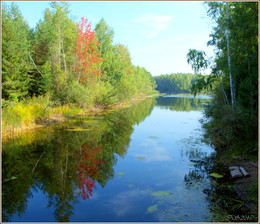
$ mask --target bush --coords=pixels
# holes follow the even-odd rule
[[[234,154],[247,157],[250,156],[257,156],[258,140],[258,119],[245,111],[237,104],[234,109],[229,105],[225,104],[221,95],[220,89],[217,90],[211,103],[205,108],[204,113],[208,119],[204,121],[204,127],[206,131],[205,137],[214,145],[217,150],[228,153],[232,156]]]
[[[107,83],[101,82],[100,81],[99,90],[99,91],[97,95],[96,96],[95,101],[95,105],[100,106],[100,105],[105,106],[111,105],[116,103],[120,100],[118,98],[117,87],[113,86],[108,82]]]
[[[97,85],[95,84],[88,85],[88,86],[80,84],[78,81],[73,80],[68,86],[67,90],[66,91],[66,103],[73,104],[74,104],[79,107],[85,108],[93,106],[95,97],[96,97],[97,91]]]

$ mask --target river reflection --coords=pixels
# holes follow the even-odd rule
[[[157,98],[157,106],[158,106],[162,109],[167,109],[175,111],[201,111],[203,107],[204,104],[210,101],[210,97],[205,95],[193,97],[192,95],[164,95],[166,96]]]
[[[126,109],[97,116],[73,119],[63,124],[37,131],[27,133],[16,138],[6,141],[3,146],[3,221],[10,221],[12,216],[17,213],[20,217],[26,211],[27,207],[28,199],[32,197],[34,191],[41,191],[48,197],[48,203],[43,206],[55,208],[54,213],[55,221],[68,221],[72,213],[73,206],[77,201],[77,192],[84,200],[90,198],[97,181],[103,188],[109,179],[113,178],[114,174],[113,166],[117,163],[117,155],[123,157],[127,150],[130,140],[130,136],[133,131],[133,125],[141,122],[150,114],[155,103],[155,99],[150,99]]]
[[[147,99],[128,108],[107,112],[102,115],[72,118],[66,122],[43,129],[22,134],[14,139],[5,140],[3,147],[2,161],[3,165],[2,173],[3,179],[2,199],[3,221],[56,221],[60,222],[79,221],[206,221],[210,219],[207,199],[203,192],[197,192],[192,188],[187,188],[187,183],[198,179],[190,164],[191,160],[196,157],[190,153],[186,153],[181,149],[186,145],[182,141],[200,125],[198,121],[201,117],[201,108],[206,99],[196,99],[184,97],[160,97]],[[205,151],[204,157],[211,154],[212,150],[209,146],[201,143],[199,147]]]

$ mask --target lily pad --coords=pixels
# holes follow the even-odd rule
[[[170,194],[170,192],[166,191],[155,191],[157,192],[152,192],[151,195],[154,196],[159,197],[166,196]]]
[[[216,178],[222,178],[223,176],[223,175],[216,173],[212,173],[210,174],[209,175]]]
[[[123,172],[118,172],[119,175],[125,175],[125,173]]]
[[[157,207],[158,205],[157,204],[152,206],[151,206],[147,208],[147,212],[152,213],[158,211]]]
[[[144,156],[137,156],[136,158],[140,160],[145,160],[147,158]]]

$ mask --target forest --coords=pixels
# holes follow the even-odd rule
[[[22,126],[28,126],[34,123],[39,123],[51,116],[59,114],[70,115],[81,113],[90,108],[102,108],[123,102],[154,91],[155,82],[151,75],[145,68],[133,65],[129,51],[126,46],[113,42],[114,31],[103,18],[93,28],[89,19],[83,18],[76,22],[71,17],[68,2],[51,2],[50,7],[45,10],[43,17],[34,28],[30,28],[16,4],[12,2],[10,6],[4,3],[2,5],[2,85],[3,132]]]
[[[157,76],[154,77],[155,80],[157,85],[156,90],[157,90],[162,93],[191,93],[191,90],[193,85],[197,80],[198,78],[202,76],[202,75],[187,73],[189,74],[181,73],[175,73],[173,74],[168,74]]]
[[[191,91],[195,94],[206,89],[211,89],[213,93],[213,98],[211,102],[204,110],[205,117],[204,126],[206,130],[206,136],[210,142],[220,153],[232,156],[240,156],[257,160],[258,144],[258,2],[232,2],[228,3],[222,2],[206,2],[208,16],[212,19],[214,26],[207,45],[215,47],[215,58],[209,58],[205,52],[195,49],[190,49],[187,55],[187,61],[192,67],[195,73],[202,71],[207,68],[211,68],[212,72],[210,76],[206,77],[200,77],[194,84]]]

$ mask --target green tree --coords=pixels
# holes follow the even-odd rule
[[[195,49],[189,49],[189,51],[187,55],[187,60],[188,64],[191,64],[192,68],[196,74],[197,74],[203,70],[208,68],[210,62],[206,55],[204,51],[199,51]]]
[[[35,62],[42,74],[42,84],[46,90],[44,92],[52,90],[52,94],[57,100],[66,101],[66,91],[67,84],[73,75],[74,70],[75,56],[76,33],[77,29],[76,25],[70,17],[69,4],[66,2],[51,2],[50,5],[52,7],[45,10],[43,20],[38,23],[34,33],[32,49],[34,53],[33,56]]]
[[[212,72],[208,80],[199,79],[193,86],[194,90],[208,87],[215,79],[218,83],[214,89],[215,94],[211,104],[205,111],[206,116],[213,118],[205,124],[207,131],[207,135],[217,148],[226,148],[231,150],[231,153],[237,150],[242,154],[247,153],[252,154],[256,153],[257,148],[258,110],[258,3],[254,2],[231,2],[227,3],[219,2],[207,2],[208,14],[214,22],[214,27],[207,45],[215,46],[215,56],[214,61],[211,66]],[[241,145],[245,145],[244,150],[241,150]]]
[[[104,61],[101,66],[102,76],[102,80],[110,82],[112,84],[114,83],[116,79],[114,62],[115,60],[115,55],[113,49],[113,42],[114,32],[112,28],[110,28],[103,18],[102,18],[96,26],[95,29],[95,34],[99,42],[99,50],[104,60]]]
[[[9,6],[2,4],[2,15],[2,72],[3,94],[3,98],[9,100],[20,100],[28,95],[28,86],[30,79],[27,73],[31,65],[29,57],[30,53],[30,44],[28,38],[30,29],[28,25],[24,19],[18,7],[14,2]]]
[[[237,95],[237,103],[244,107],[244,109],[248,108],[252,111],[256,111],[257,107],[257,89],[258,45],[258,15],[257,10],[258,4],[252,2],[248,3],[240,2],[225,4],[221,2],[208,2],[208,15],[212,18],[216,25],[210,35],[212,39],[207,44],[215,47],[216,56],[212,65],[212,76],[218,77],[222,76],[221,79],[223,90],[230,94],[224,94],[224,97],[231,101],[232,95]],[[188,62],[192,63],[194,70],[207,68],[203,65],[210,62],[199,55],[197,50],[191,50],[188,54]],[[228,52],[230,51],[230,66],[228,66]],[[230,73],[232,70],[232,79],[230,79]],[[227,87],[232,90],[227,91]],[[229,82],[229,86],[225,84]],[[248,107],[249,101],[250,103],[250,107]],[[230,50],[227,50],[229,45]],[[191,54],[192,51],[195,54]]]
[[[202,76],[197,74],[196,75],[188,73],[189,74],[182,73],[178,73],[176,74],[162,75],[154,77],[154,79],[156,82],[157,86],[157,90],[163,93],[190,93],[193,85],[198,78]],[[202,89],[201,91],[198,92],[202,92]],[[206,77],[208,76],[203,76]]]
[[[52,92],[52,85],[53,77],[51,67],[51,57],[50,50],[53,37],[52,32],[50,32],[52,21],[52,14],[50,9],[46,9],[44,13],[44,19],[39,21],[32,33],[31,39],[31,43],[32,57],[36,66],[38,70],[36,71],[34,70],[31,75],[33,80],[31,88],[31,95],[42,95],[49,92]]]

